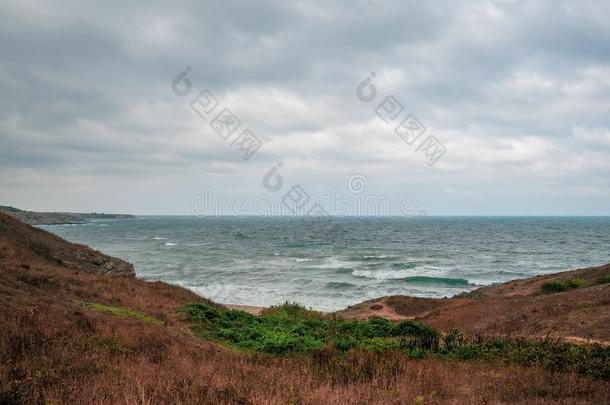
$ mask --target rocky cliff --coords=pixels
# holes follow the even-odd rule
[[[7,214],[0,212],[0,269],[5,265],[23,263],[24,266],[29,266],[33,263],[43,262],[56,264],[71,270],[75,270],[95,274],[107,274],[131,277],[135,277],[135,271],[133,265],[120,259],[108,256],[86,246],[72,243],[50,233],[26,224]]]

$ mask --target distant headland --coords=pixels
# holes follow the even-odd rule
[[[129,214],[117,214],[95,213],[79,213],[57,212],[36,212],[23,210],[9,206],[0,206],[0,212],[2,212],[12,216],[26,223],[33,225],[50,225],[61,224],[82,223],[90,220],[103,219],[134,218],[134,216]]]

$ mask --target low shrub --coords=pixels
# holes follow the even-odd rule
[[[600,277],[602,278],[597,279],[595,283],[599,285],[602,284],[606,284],[610,283],[610,274],[605,274],[607,275]]]
[[[569,289],[567,284],[565,281],[559,280],[552,280],[554,281],[545,282],[542,286],[542,291],[546,293],[550,293],[567,291]]]
[[[584,288],[588,286],[588,284],[586,280],[579,278],[575,278],[567,281],[567,285],[569,289],[573,289]]]
[[[463,345],[465,340],[462,332],[458,329],[453,329],[445,336],[444,341],[444,348],[446,352],[450,352],[454,351]]]
[[[579,278],[574,278],[567,280],[555,280],[549,281],[544,283],[541,288],[544,293],[552,293],[568,291],[569,290],[583,288],[589,286],[586,280]]]

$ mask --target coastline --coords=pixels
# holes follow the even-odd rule
[[[81,224],[93,220],[116,219],[131,219],[136,217],[130,214],[117,214],[95,213],[83,213],[61,212],[39,212],[22,210],[9,206],[0,206],[0,212],[1,212],[16,218],[25,223],[32,225],[54,225],[77,224]]]
[[[602,309],[608,307],[610,302],[610,264],[597,266],[514,280],[483,287],[448,298],[421,298],[404,295],[386,296],[365,301],[334,312],[315,311],[324,316],[349,320],[365,320],[376,317],[394,321],[417,320],[444,331],[459,328],[467,336],[490,334],[502,336],[519,336],[540,339],[552,337],[564,342],[583,343],[610,343],[610,324],[607,320],[607,313]],[[219,304],[229,309],[243,311],[253,315],[261,315],[265,307],[234,304]],[[546,291],[548,285],[567,286],[562,291]]]
[[[610,341],[610,326],[600,308],[610,307],[610,264],[601,266],[592,267],[515,280],[483,287],[448,298],[421,298],[405,295],[383,296],[346,307],[333,312],[313,311],[322,315],[357,320],[379,317],[393,321],[420,320],[442,330],[458,328],[470,335],[482,333],[511,334],[525,336],[543,336],[549,333],[558,336],[568,336],[586,340],[594,338],[603,341]],[[35,252],[36,261],[43,260],[58,264],[63,267],[96,274],[120,275],[136,278],[132,264],[108,256],[82,245],[71,243],[51,233],[24,223],[12,216],[0,212],[0,218],[5,225],[5,241],[10,251],[15,251],[14,242],[22,245],[18,250]],[[266,308],[262,306],[227,303],[223,307],[242,311],[259,316]],[[575,288],[567,288],[563,291],[544,291],[546,283],[568,285],[575,282]],[[595,309],[583,317],[583,308]],[[600,284],[601,279],[609,280]]]
[[[136,263],[139,276],[147,279],[162,280],[193,288],[197,293],[225,303],[267,307],[288,301],[321,311],[334,312],[368,299],[399,294],[421,297],[449,297],[494,283],[604,263],[607,259],[608,235],[604,236],[603,229],[610,229],[610,218],[601,221],[508,219],[473,219],[472,237],[460,247],[458,235],[466,235],[466,219],[429,219],[426,224],[396,219],[332,218],[316,221],[314,225],[290,219],[238,218],[216,218],[204,219],[192,217],[153,216],[94,222],[72,226],[46,226],[42,228],[72,241],[86,244]],[[503,231],[486,236],[483,230],[498,226],[509,234],[523,230],[519,241],[504,240]],[[586,249],[587,229],[592,226],[601,229],[594,234],[601,241]],[[405,242],[397,245],[392,235],[404,228],[411,230],[404,235]],[[571,242],[563,246],[562,237],[567,232],[572,232]],[[368,231],[377,236],[374,242],[366,242]],[[306,232],[310,225],[321,231],[315,235]],[[335,238],[332,233],[334,228],[344,230]],[[445,231],[434,238],[433,228]],[[547,227],[557,228],[555,232],[546,231]],[[231,231],[222,231],[228,224]],[[427,242],[415,242],[421,238]],[[449,251],[457,252],[449,257]]]
[[[217,303],[228,309],[232,310],[236,310],[246,312],[253,315],[259,315],[263,312],[262,311],[266,309],[265,307],[254,306],[235,304]]]
[[[6,310],[0,312],[0,398],[8,398],[10,403],[29,403],[34,398],[59,403],[140,402],[143,388],[150,403],[198,403],[203,396],[211,403],[260,403],[262,398],[274,403],[365,403],[367,398],[376,398],[378,403],[420,403],[424,394],[428,403],[547,403],[551,391],[573,402],[604,403],[610,392],[610,370],[606,361],[610,338],[610,264],[499,284],[449,299],[390,296],[363,302],[334,313],[320,314],[289,303],[265,312],[261,307],[231,304],[227,307],[261,315],[257,317],[241,312],[231,312],[187,289],[163,282],[151,282],[135,277],[127,264],[0,213],[0,301]],[[549,283],[556,288],[550,292],[542,288]]]

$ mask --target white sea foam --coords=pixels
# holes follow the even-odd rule
[[[339,257],[328,257],[323,259],[321,263],[310,266],[314,268],[325,269],[337,269],[345,267],[352,267],[355,262],[347,261]]]
[[[166,245],[164,246],[177,246],[177,245],[176,243],[172,243],[168,242],[164,244]]]
[[[416,275],[411,268],[406,270],[374,270],[376,271],[368,270],[356,270],[352,271],[352,276],[378,280],[383,280],[400,279],[414,276]]]
[[[395,259],[396,257],[397,256],[383,255],[366,255],[365,254],[364,259]]]
[[[277,305],[290,300],[294,293],[294,287],[287,285],[279,285],[275,288],[229,283],[225,284],[219,283],[215,283],[201,286],[191,285],[187,283],[180,283],[183,287],[187,288],[204,297],[211,299],[216,302],[221,303],[261,306]]]

